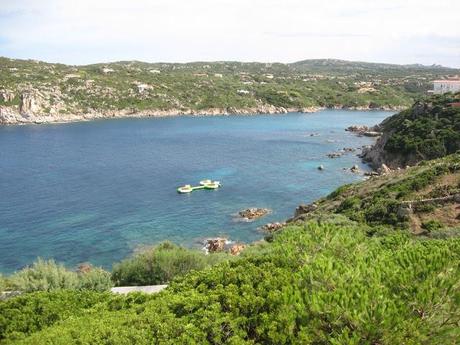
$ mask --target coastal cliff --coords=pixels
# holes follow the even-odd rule
[[[386,119],[377,127],[381,134],[374,145],[363,150],[362,157],[364,161],[369,162],[376,170],[384,164],[393,169],[414,165],[421,161],[442,157],[460,150],[460,108],[458,104],[460,97],[460,93],[434,96],[416,102],[412,107]]]

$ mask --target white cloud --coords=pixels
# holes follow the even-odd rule
[[[0,55],[25,58],[32,58],[71,63],[81,63],[133,59],[153,61],[234,60],[253,61],[292,61],[309,58],[334,58],[401,63],[437,63],[460,67],[460,28],[459,24],[460,1],[396,0],[379,1],[367,0],[332,1],[294,0],[135,0],[40,0],[0,0],[0,31]]]

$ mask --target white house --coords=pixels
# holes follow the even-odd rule
[[[449,92],[460,92],[460,79],[447,79],[445,80],[437,80],[433,81],[433,93],[436,94],[443,94]]]

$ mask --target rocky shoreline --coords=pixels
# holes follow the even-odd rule
[[[263,114],[284,114],[297,112],[300,113],[314,113],[326,109],[334,109],[364,111],[396,111],[403,107],[384,107],[378,108],[368,107],[351,107],[340,105],[328,108],[316,106],[303,108],[287,107],[280,107],[266,104],[247,108],[236,108],[232,107],[224,108],[210,108],[201,110],[187,109],[169,109],[165,110],[157,109],[152,109],[140,111],[129,109],[99,112],[93,111],[69,114],[60,112],[55,109],[51,109],[49,113],[44,113],[38,110],[39,104],[35,98],[21,98],[21,104],[18,106],[0,106],[0,125],[44,124],[77,122],[106,119],[121,118],[136,118],[159,117],[182,116],[198,116],[245,115],[249,116]]]

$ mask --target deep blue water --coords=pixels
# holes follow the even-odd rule
[[[373,139],[357,137],[343,130],[351,124],[375,124],[391,114],[384,112],[327,111],[310,114],[267,115],[255,116],[184,117],[110,120],[66,124],[0,127],[0,272],[10,272],[31,263],[37,257],[53,257],[71,267],[86,261],[109,268],[113,262],[128,256],[138,245],[150,245],[166,239],[188,246],[199,246],[202,238],[225,234],[232,240],[248,242],[263,237],[256,228],[268,222],[280,221],[292,216],[296,206],[324,196],[339,186],[363,178],[341,169],[356,164],[367,169],[353,153],[338,159],[328,159],[326,154],[344,147],[357,147],[372,143]],[[215,191],[198,191],[188,195],[178,195],[175,188],[186,183],[195,184],[205,178],[220,180],[224,187]],[[246,207],[265,207],[273,209],[273,213],[253,223],[235,222],[233,214]],[[316,169],[321,163],[325,166],[324,172]]]

